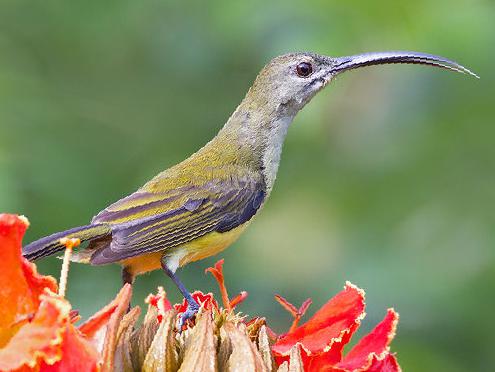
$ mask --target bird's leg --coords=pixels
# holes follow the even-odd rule
[[[134,275],[129,272],[126,267],[122,267],[121,274],[122,282],[122,286],[126,286],[124,285],[129,284],[132,286],[135,278]],[[131,304],[130,301],[127,310],[127,314],[131,309]]]
[[[134,281],[134,275],[133,275],[128,271],[126,267],[122,267],[121,275],[122,279],[122,285],[129,284],[132,286],[132,285]]]
[[[199,309],[199,305],[193,298],[190,293],[185,287],[173,270],[170,269],[165,261],[165,257],[163,257],[161,261],[161,265],[164,271],[170,278],[175,284],[183,296],[186,300],[188,304],[187,310],[183,314],[180,319],[179,324],[179,331],[181,331],[183,326],[187,320],[195,316]]]

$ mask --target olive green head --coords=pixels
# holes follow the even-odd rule
[[[373,65],[398,63],[421,64],[444,68],[477,76],[457,63],[442,57],[416,52],[398,51],[396,52],[387,52],[369,53],[344,57],[332,57],[310,53],[293,53],[276,57],[265,66],[256,79],[250,93],[256,96],[260,103],[265,104],[269,103],[274,104],[280,109],[287,110],[294,113],[301,109],[312,97],[329,83],[334,77],[343,72],[361,67]]]

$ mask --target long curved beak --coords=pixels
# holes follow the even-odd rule
[[[334,58],[332,62],[331,75],[334,76],[343,72],[361,67],[374,65],[387,64],[422,64],[446,69],[470,75],[479,78],[479,76],[461,65],[455,62],[442,57],[423,53],[407,51],[391,51],[387,52],[368,53],[344,57]]]

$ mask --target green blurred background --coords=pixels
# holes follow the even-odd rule
[[[213,137],[242,98],[261,67],[273,56],[291,51],[309,50],[336,56],[372,51],[406,49],[440,54],[466,65],[481,76],[481,80],[422,66],[387,66],[364,69],[343,75],[298,115],[289,132],[273,196],[250,228],[234,246],[218,256],[182,269],[182,277],[188,288],[217,291],[213,280],[202,271],[223,256],[230,294],[246,289],[250,296],[239,309],[251,315],[266,315],[276,331],[287,329],[291,319],[272,298],[276,291],[297,305],[310,296],[314,301],[310,315],[349,280],[367,290],[368,315],[359,334],[372,328],[392,305],[402,315],[394,347],[404,371],[456,371],[489,370],[494,363],[495,253],[495,132],[494,119],[495,4],[492,0],[258,1],[55,1],[3,0],[0,4],[0,210],[28,215],[32,224],[25,241],[88,222],[96,212],[135,189],[159,171],[185,158]],[[68,297],[85,317],[100,308],[113,297],[120,285],[119,267],[91,267],[74,264],[71,268]],[[158,285],[165,285],[172,300],[180,299],[177,291],[160,271],[138,279],[134,301],[137,305]],[[39,264],[40,271],[58,276],[61,262],[52,257]]]

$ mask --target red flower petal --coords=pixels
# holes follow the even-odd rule
[[[56,293],[57,288],[56,281],[51,277],[38,275],[34,264],[30,263],[22,257],[21,248],[22,238],[28,226],[27,219],[14,215],[0,214],[0,253],[2,261],[2,270],[0,270],[0,313],[0,348],[6,345],[11,338],[25,321],[31,319],[38,308],[40,303],[39,296],[47,288]]]
[[[386,356],[380,361],[375,355],[373,358],[372,365],[367,369],[363,372],[400,372],[401,369],[394,355],[390,354],[386,354]]]
[[[343,370],[334,367],[330,368],[330,366],[334,366],[342,360],[343,349],[359,326],[359,322],[350,326],[348,332],[344,333],[340,340],[335,341],[326,351],[316,354],[309,355],[305,350],[302,350],[301,356],[303,360],[306,372],[338,371],[342,372]]]
[[[165,313],[173,308],[170,302],[167,297],[165,290],[160,286],[157,294],[149,294],[145,300],[145,302],[151,306],[155,307],[158,311],[157,319],[159,323],[164,319]]]
[[[345,357],[342,362],[336,366],[345,370],[353,370],[357,369],[364,370],[370,367],[374,358],[383,359],[385,355],[389,353],[389,345],[395,335],[397,325],[399,316],[393,309],[388,309],[387,314],[383,320],[367,335],[360,340],[350,351]]]
[[[160,310],[162,307],[164,312],[172,309],[172,306],[166,295],[166,293],[161,286],[160,288],[159,286],[159,290],[156,295],[152,294],[149,294],[145,300],[145,303],[147,303],[155,307]]]
[[[314,363],[309,367],[305,367],[305,371],[312,372],[378,372],[401,372],[401,369],[394,355],[393,354],[385,353],[381,359],[374,355],[372,358],[371,365],[365,369],[353,370],[347,369],[343,369],[331,364],[325,364],[320,360],[321,363]]]
[[[205,294],[200,291],[196,291],[191,294],[193,298],[200,306],[204,306],[205,310],[212,310],[214,307],[218,312],[218,304],[214,298],[212,293]],[[188,304],[185,298],[181,304],[175,304],[174,307],[178,314],[184,313],[187,309]]]
[[[356,330],[365,314],[364,291],[360,289],[348,282],[343,290],[320,308],[308,322],[292,331],[282,337],[273,345],[272,349],[278,364],[288,359],[290,350],[296,343],[300,343],[302,347],[302,357],[305,362],[305,366],[308,366],[312,357],[321,353],[325,353],[326,358],[330,360],[334,363],[341,360],[342,349]]]

